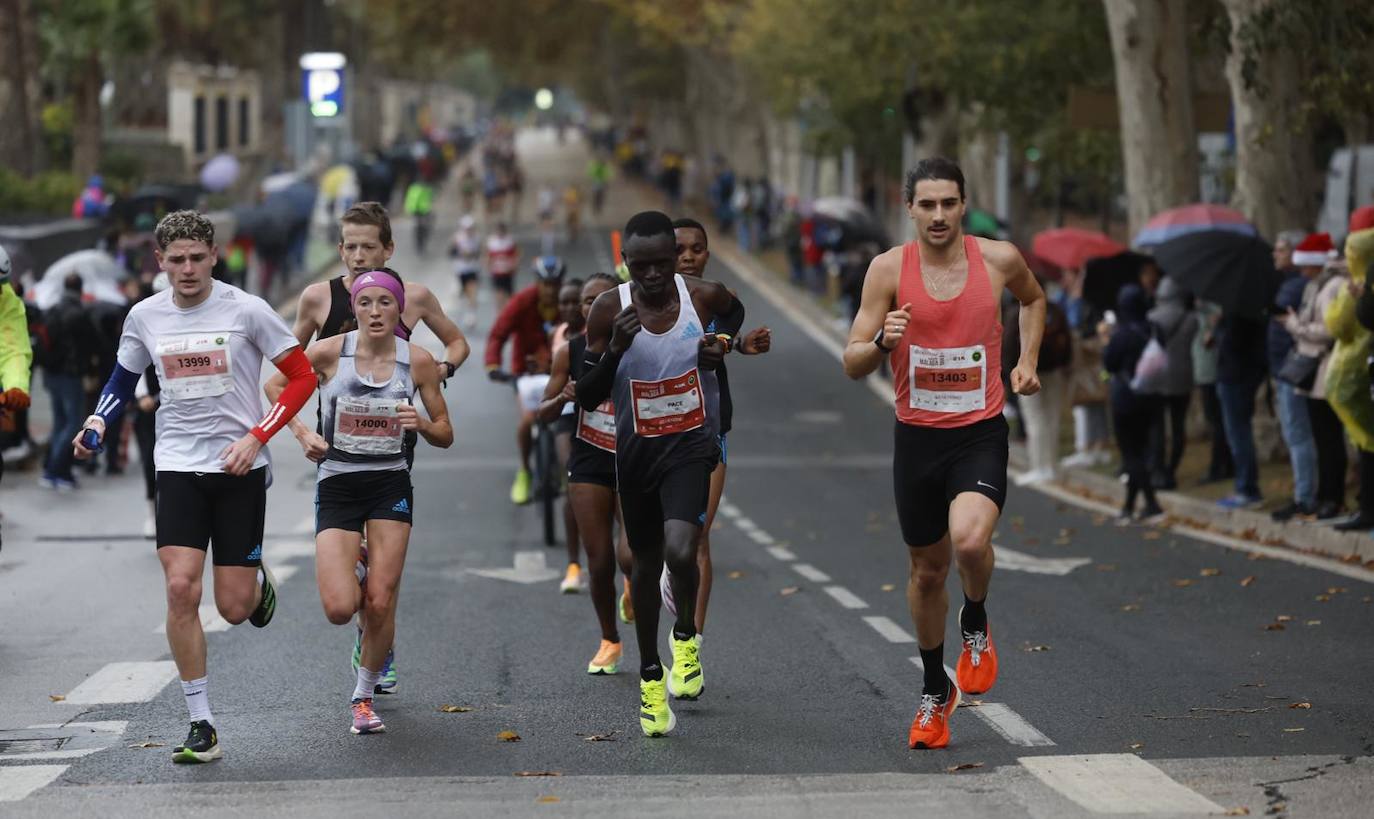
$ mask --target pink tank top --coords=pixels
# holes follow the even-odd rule
[[[909,425],[939,428],[963,427],[1002,414],[1004,398],[1001,371],[1002,328],[992,286],[976,237],[966,236],[963,240],[968,263],[967,282],[958,296],[945,302],[930,297],[922,277],[918,244],[913,242],[904,245],[896,304],[911,303],[911,318],[903,338],[889,356],[894,375],[895,405],[897,419]]]

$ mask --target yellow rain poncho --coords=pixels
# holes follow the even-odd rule
[[[1342,290],[1327,310],[1325,322],[1335,341],[1326,375],[1326,399],[1343,423],[1350,438],[1361,450],[1374,453],[1374,402],[1371,398],[1367,360],[1374,342],[1374,336],[1356,321],[1356,299],[1347,288]],[[1364,283],[1368,265],[1374,260],[1374,227],[1352,233],[1346,240],[1345,251],[1351,277],[1356,283]]]
[[[23,301],[7,282],[0,285],[0,392],[16,388],[28,393],[30,389],[30,374],[32,357],[26,313]]]

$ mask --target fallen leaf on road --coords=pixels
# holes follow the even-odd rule
[[[438,706],[438,712],[449,713],[465,713],[474,710],[472,707],[448,704]]]
[[[947,773],[953,773],[964,770],[977,769],[984,767],[984,762],[972,762],[970,763],[961,763],[946,768]]]
[[[614,741],[614,735],[619,731],[613,730],[605,733],[595,734],[576,734],[586,741],[591,742],[610,741]]]
[[[497,737],[500,741],[507,742],[517,742],[521,741],[521,737],[513,731],[505,730],[498,733]]]
[[[1115,571],[1117,567],[1115,564],[1096,564],[1095,567],[1098,571],[1106,572]]]
[[[1136,750],[1140,749],[1144,747],[1144,743],[1137,742],[1129,745],[1130,750]]]
[[[519,771],[512,774],[517,777],[557,777],[562,776],[562,773],[558,771]]]
[[[1047,645],[1028,645],[1023,650],[1027,652],[1046,652],[1051,650],[1051,647]]]
[[[1058,537],[1065,538],[1071,537],[1076,534],[1076,530],[1071,528],[1061,528],[1058,533]]]
[[[1243,806],[1228,809],[1223,815],[1226,816],[1246,816],[1250,815],[1250,808]]]
[[[1252,575],[1246,577],[1241,580],[1239,584],[1243,587],[1248,587],[1253,584],[1256,578],[1256,577]]]
[[[1327,602],[1331,600],[1331,596],[1326,594],[1320,594],[1315,596],[1315,601],[1320,602]]]
[[[1334,595],[1344,593],[1348,591],[1346,587],[1328,587],[1325,592],[1330,595]]]
[[[1192,579],[1185,578],[1183,579],[1177,579],[1172,581],[1172,583],[1175,587],[1184,588],[1189,587],[1195,583]]]
[[[153,741],[142,742],[129,744],[127,747],[132,748],[138,748],[142,749],[164,747],[165,743]]]
[[[1318,619],[1311,620],[1307,620],[1306,623],[1307,626],[1317,626],[1321,625],[1322,621]]]
[[[1141,610],[1141,604],[1131,603],[1133,604],[1126,604],[1121,607],[1121,611],[1126,612],[1130,612],[1137,611]]]
[[[1221,573],[1220,569],[1208,567],[1210,568],[1202,568],[1199,573],[1202,577],[1210,577],[1219,576]]]
[[[1263,628],[1267,631],[1280,631],[1285,630],[1285,626],[1280,622],[1272,623],[1268,624]]]
[[[889,592],[894,591],[896,587],[895,584],[888,583],[886,584],[882,584],[881,591],[885,592]]]
[[[744,572],[739,570],[730,571],[727,576],[731,579],[739,579],[744,577]]]
[[[790,586],[784,588],[780,590],[780,596],[789,596],[794,594],[801,590],[796,586]]]
[[[1313,708],[1310,702],[1302,701],[1304,702],[1296,702],[1289,705],[1289,709],[1298,709],[1307,710]]]
[[[1109,519],[1107,515],[1098,514],[1093,516],[1092,520],[1093,524],[1097,526],[1101,526],[1105,524]]]
[[[66,695],[56,694],[50,694],[49,697],[52,702],[60,702],[66,699]]]
[[[1244,683],[1239,686],[1242,687],[1246,687],[1263,688],[1267,686],[1267,684],[1263,682],[1256,682],[1254,683]]]
[[[551,795],[540,796],[536,801],[537,804],[547,804],[556,803],[561,801],[559,797]]]
[[[1374,596],[1365,596],[1361,599],[1363,603],[1368,604],[1374,601]]]
[[[1066,545],[1070,545],[1072,542],[1071,538],[1065,537],[1061,537],[1053,539],[1053,544],[1060,546]]]
[[[1157,530],[1148,530],[1142,533],[1142,539],[1147,540],[1157,540],[1162,538],[1163,534]]]
[[[1288,622],[1293,620],[1293,615],[1277,615],[1275,619],[1279,622]]]
[[[1284,728],[1283,731],[1289,733],[1303,732],[1306,729],[1302,727],[1291,727],[1289,728]]]

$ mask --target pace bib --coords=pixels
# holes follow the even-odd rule
[[[589,412],[579,409],[576,435],[580,440],[605,451],[613,453],[616,451],[616,429],[613,403],[609,400],[605,400],[593,411]]]
[[[984,345],[966,347],[933,349],[911,345],[909,360],[909,386],[910,404],[911,408],[942,413],[960,413],[981,410],[986,407],[986,355]]]
[[[403,430],[396,411],[400,401],[342,397],[336,401],[333,447],[354,455],[383,456],[401,455],[403,446]]]
[[[656,437],[687,432],[703,426],[705,422],[705,412],[698,370],[694,368],[680,375],[657,381],[630,380],[635,435],[643,437]]]
[[[156,340],[154,353],[159,365],[159,377],[163,399],[183,400],[224,395],[232,390],[234,385],[231,368],[230,331],[165,336]]]

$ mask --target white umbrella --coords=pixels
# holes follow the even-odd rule
[[[118,284],[129,275],[109,254],[99,250],[83,250],[65,256],[50,266],[32,290],[32,301],[41,309],[48,309],[60,302],[65,278],[71,273],[79,273],[83,280],[83,295],[92,299],[122,305],[128,301]]]
[[[234,156],[222,153],[209,160],[200,171],[200,179],[202,186],[208,190],[215,192],[226,190],[232,186],[239,176],[240,170],[240,164]]]

